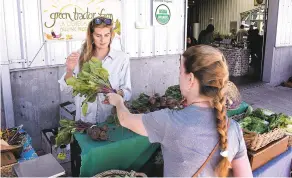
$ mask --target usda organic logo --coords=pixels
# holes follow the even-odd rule
[[[159,24],[164,25],[168,23],[170,19],[171,15],[170,10],[165,4],[162,4],[158,6],[156,10],[155,15],[156,19]]]

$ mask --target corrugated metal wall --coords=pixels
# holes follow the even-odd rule
[[[225,34],[229,34],[230,32],[230,22],[233,21],[237,21],[239,27],[240,23],[240,13],[243,12],[250,10],[255,8],[254,4],[254,0],[202,0],[200,4],[199,12],[200,16],[199,14],[200,31],[206,28],[209,23],[209,18],[213,18],[214,25],[215,27],[215,31],[219,31],[221,33]]]
[[[283,82],[288,80],[288,78],[292,76],[292,46],[288,46],[290,47],[276,47],[274,48],[273,61],[273,66],[271,72],[271,77],[270,84],[274,85],[275,86],[279,85]],[[290,9],[291,11],[292,9],[292,8]]]
[[[267,36],[265,53],[264,66],[263,80],[275,86],[279,85],[290,77],[292,76],[292,31],[291,32],[292,26],[291,22],[292,8],[292,0],[270,0],[269,3],[268,19],[267,28]]]
[[[183,51],[184,44],[184,10],[185,6],[183,0],[172,0],[173,6],[171,16],[172,19],[171,22],[168,26],[152,26],[152,1],[138,0],[124,0],[123,3],[123,24],[122,28],[124,38],[125,52],[129,54],[132,57],[140,57],[161,55],[172,54],[177,54]],[[141,29],[139,30],[135,29],[135,21],[145,21],[148,26],[146,29]],[[132,10],[125,10],[130,9]]]
[[[30,0],[28,4],[25,0],[13,0],[9,1],[2,1],[4,8],[4,23],[5,29],[4,34],[7,38],[8,55],[10,63],[10,68],[17,68],[42,66],[49,65],[64,64],[66,56],[71,52],[80,48],[82,41],[60,42],[48,42],[43,46],[44,42],[42,29],[41,10],[40,12],[41,0]],[[171,14],[172,21],[166,26],[153,26],[152,13],[153,3],[149,0],[122,0],[122,29],[123,39],[122,44],[124,51],[132,57],[148,57],[160,55],[174,54],[178,54],[182,52],[184,47],[184,17],[185,5],[184,0],[173,0],[173,7]],[[148,26],[144,29],[135,29],[135,22],[142,20],[144,20]],[[39,49],[40,52],[32,63],[32,61]]]
[[[280,0],[279,3],[278,19],[277,30],[276,42],[276,46],[292,46],[292,5],[292,0]]]
[[[279,0],[276,2],[270,0],[271,5],[270,3],[269,7],[275,5],[279,7],[278,11],[277,22],[277,26],[276,41],[275,45],[274,45],[272,62],[271,73],[270,83],[273,85],[278,85],[287,80],[288,78],[292,76],[292,21],[291,16],[292,18],[292,0]],[[279,3],[277,4],[272,4],[274,3]]]

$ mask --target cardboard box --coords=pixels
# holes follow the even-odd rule
[[[7,152],[1,153],[1,167],[7,165],[13,164],[17,162],[17,161],[13,153],[9,151]]]
[[[76,112],[76,107],[74,103],[67,101],[69,102],[67,102],[60,104],[60,119],[64,119],[75,120]]]
[[[21,145],[13,145],[1,144],[1,154],[2,152],[6,152],[10,151],[14,153],[14,155],[15,153],[17,158],[21,153],[23,148],[23,146]],[[4,142],[3,140],[0,141]]]
[[[248,151],[248,155],[250,160],[250,165],[251,163],[252,170],[254,170],[262,166],[274,158],[288,150],[288,140],[289,140],[288,136],[287,136],[280,139],[269,144],[263,148],[255,152],[253,151]]]
[[[54,129],[48,129],[42,130],[42,137],[41,135],[42,141],[42,147],[43,151],[47,154],[51,153],[55,158],[56,159],[57,159],[59,163],[66,163],[71,161],[70,148],[70,144],[66,145],[65,145],[64,149],[61,145],[62,148],[56,146],[54,142],[54,140],[57,135],[58,129],[56,128]],[[60,153],[63,152],[66,154],[66,158],[63,160],[62,160],[58,158],[58,154]]]

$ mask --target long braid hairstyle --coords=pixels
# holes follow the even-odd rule
[[[94,23],[95,21],[96,18],[102,18],[104,17],[97,17],[95,18],[93,18],[89,23],[87,28],[86,39],[82,46],[82,48],[80,56],[79,65],[80,69],[82,68],[83,64],[84,63],[90,60],[91,58],[94,54],[95,49],[96,49],[94,44],[93,33],[95,28],[106,28],[104,27],[110,28],[112,35],[112,39],[114,35],[113,28],[113,24],[109,25],[103,24],[105,23],[97,24]]]
[[[227,83],[229,76],[228,68],[224,57],[222,53],[218,50],[210,46],[200,45],[188,48],[183,55],[185,59],[184,66],[186,70],[186,73],[193,73],[198,80],[200,84],[200,94],[213,98],[213,104],[216,111],[217,126],[217,130],[221,138],[219,138],[221,151],[227,151],[228,145],[227,133],[226,112],[226,105],[225,107],[226,99],[224,93],[224,89]],[[219,163],[216,168],[216,174],[220,177],[226,177],[228,173],[229,166],[230,164],[227,157],[222,157],[222,159]]]

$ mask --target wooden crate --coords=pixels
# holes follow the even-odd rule
[[[1,177],[17,177],[16,173],[13,171],[13,166],[18,163],[14,163],[16,164],[12,164],[4,166],[0,168],[1,173]]]
[[[248,155],[249,157],[252,170],[254,170],[262,166],[274,158],[286,151],[287,151],[288,147],[288,143],[289,137],[287,136],[283,137],[283,138],[273,142],[264,147],[259,150],[255,151],[252,151],[248,150]]]

